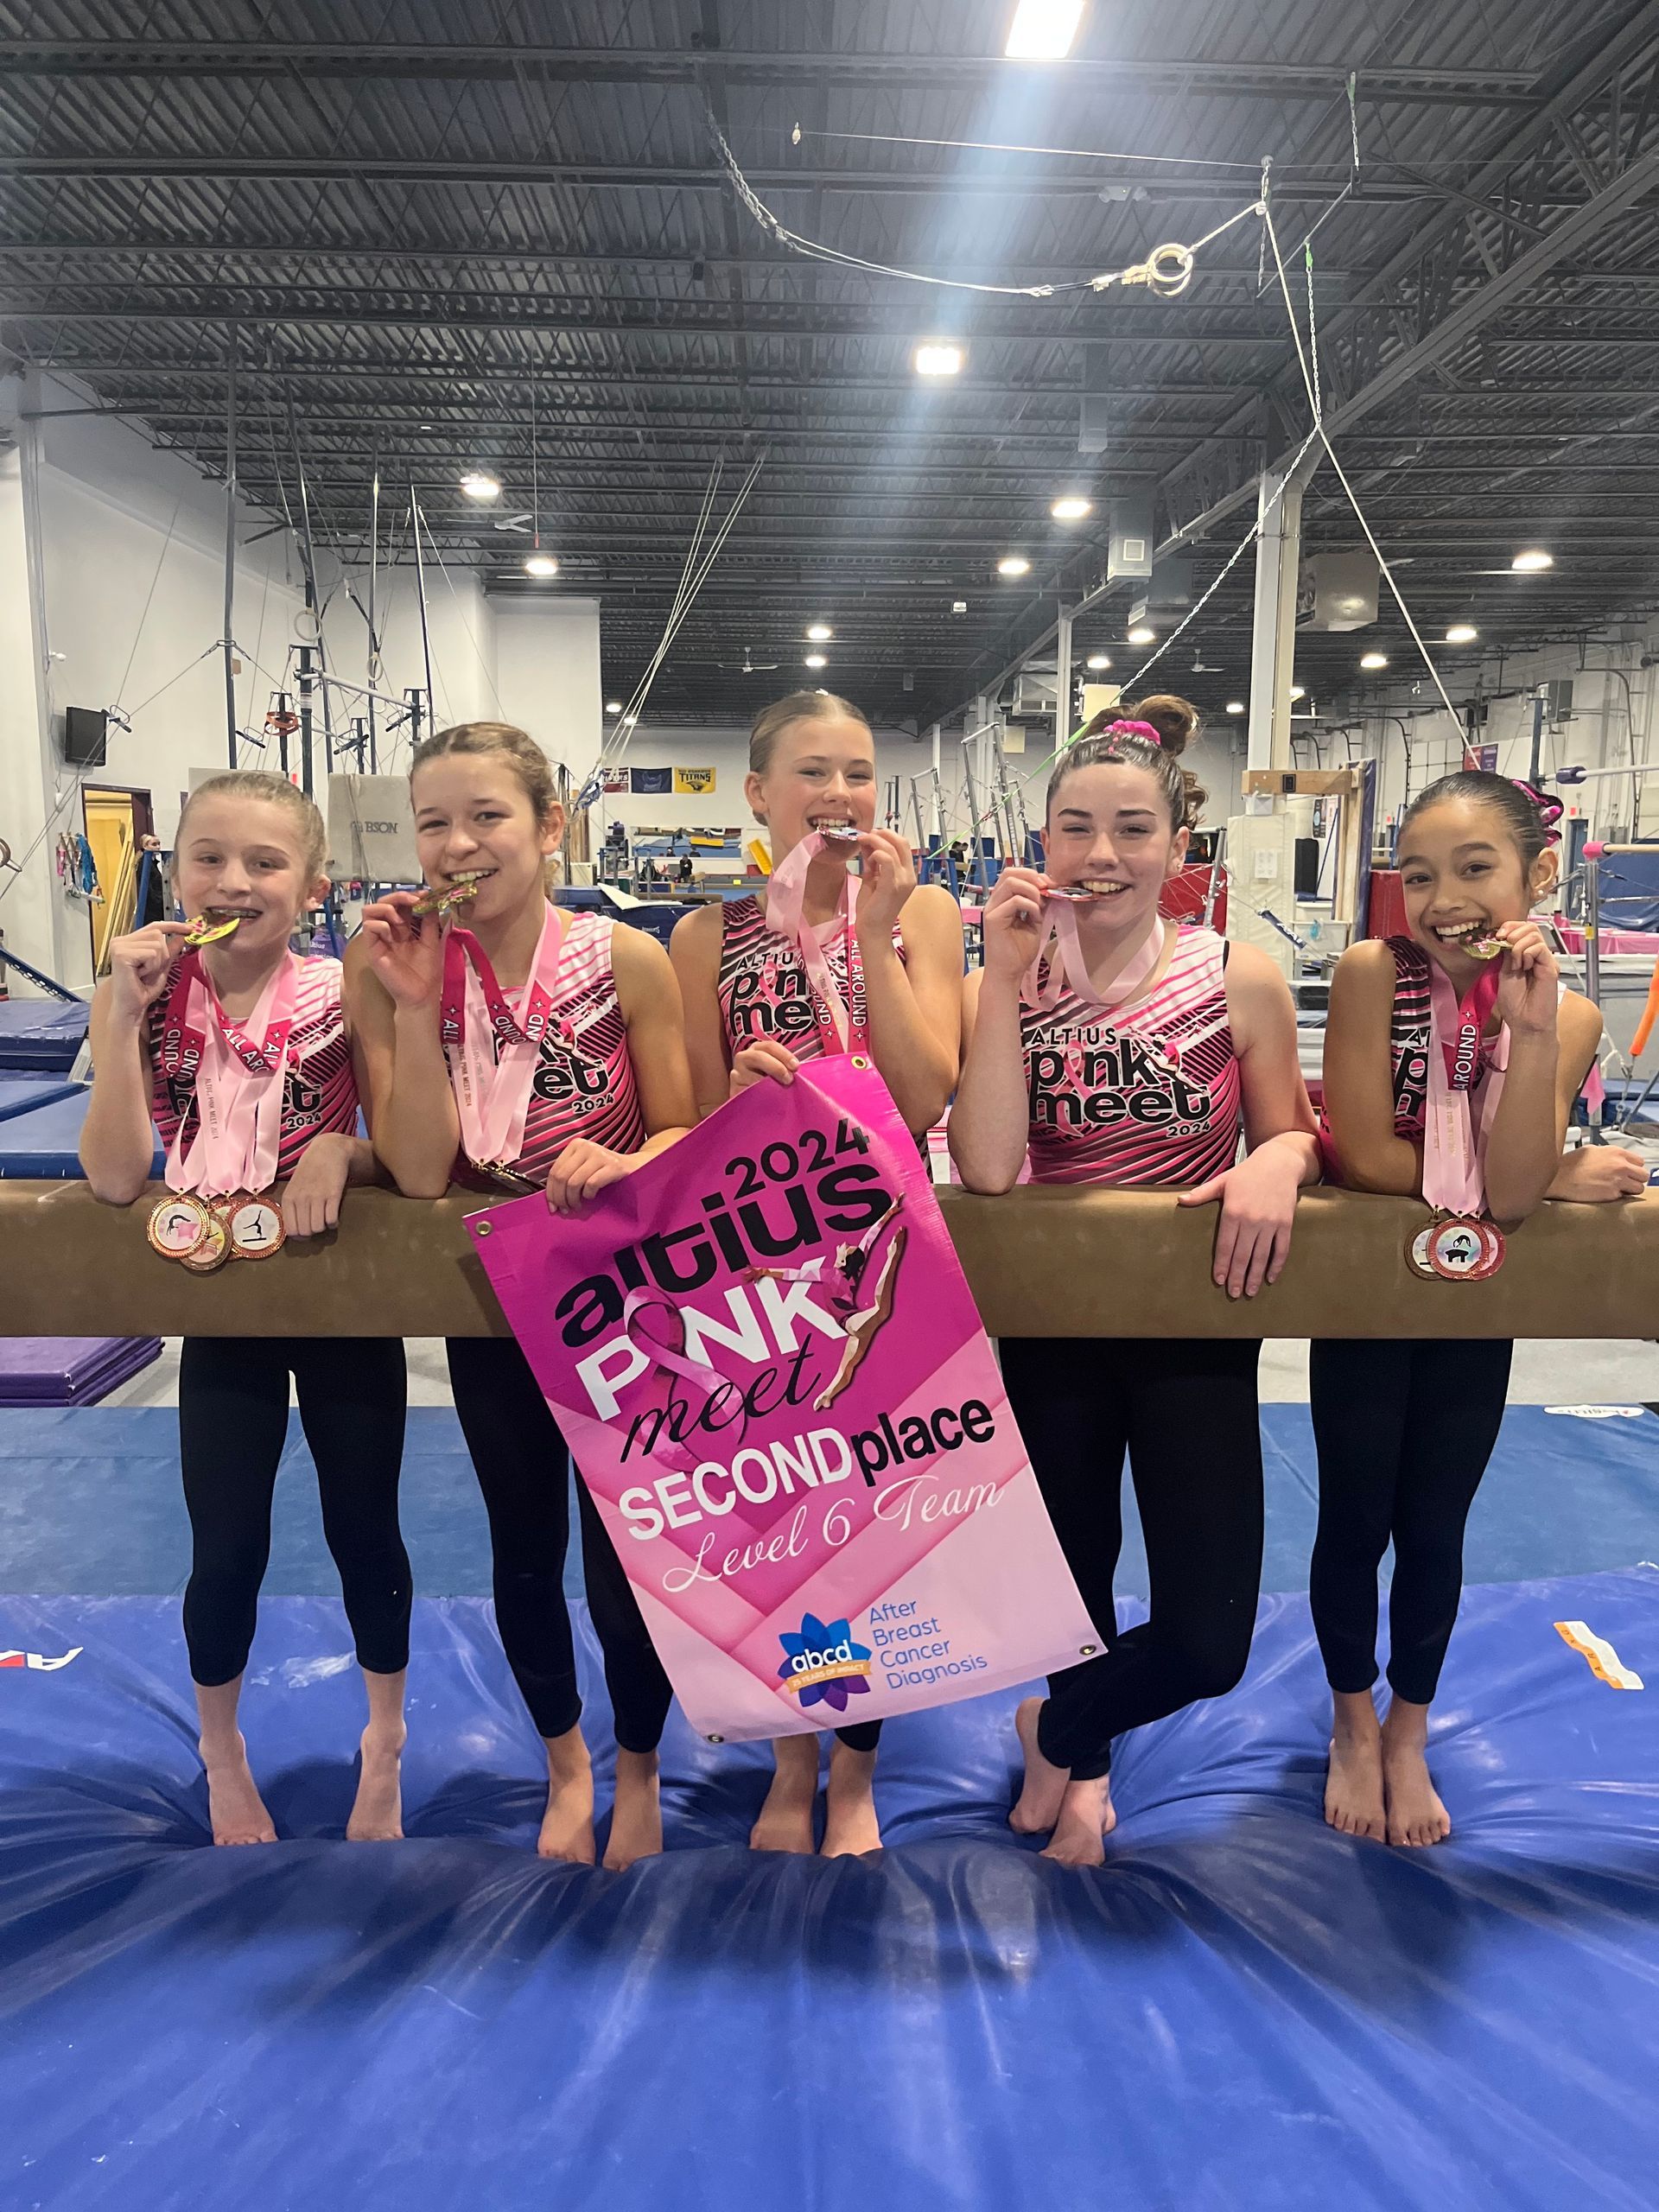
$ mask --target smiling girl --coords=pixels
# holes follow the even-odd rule
[[[685,998],[687,1037],[699,1114],[705,1118],[740,1090],[763,1077],[787,1083],[801,1061],[846,1049],[869,1054],[907,1125],[919,1138],[942,1115],[956,1081],[959,1046],[963,929],[956,903],[940,887],[918,887],[908,844],[876,823],[877,773],[871,727],[856,706],[826,692],[797,692],[764,709],[753,725],[746,797],[769,835],[772,871],[768,888],[753,896],[702,908],[677,925],[671,950]],[[873,1787],[879,1722],[838,1729],[830,1759],[823,1853],[840,1856],[880,1847]],[[811,1852],[820,1741],[813,1735],[784,1738],[775,1746],[776,1776],[751,1838],[753,1848]]]
[[[647,935],[601,916],[557,909],[547,897],[547,864],[562,842],[565,821],[545,756],[524,732],[501,723],[470,723],[435,733],[417,747],[410,778],[417,843],[429,893],[397,893],[365,910],[360,953],[346,963],[374,1101],[377,1149],[406,1195],[437,1198],[456,1177],[523,1190],[545,1188],[550,1205],[568,1213],[673,1143],[696,1121],[678,988],[665,952]],[[590,1864],[595,1855],[593,1784],[563,1583],[569,1528],[567,1448],[523,1353],[511,1338],[453,1338],[447,1346],[454,1399],[490,1518],[498,1632],[547,1755],[550,1794],[537,1846],[542,1856]],[[624,1867],[662,1847],[657,1751],[671,1693],[608,1535],[582,1483],[577,1484],[585,1582],[605,1664],[619,1749],[607,1866]]]
[[[1011,1189],[1028,1154],[1034,1181],[1173,1187],[1187,1206],[1221,1201],[1212,1276],[1230,1297],[1251,1296],[1283,1268],[1299,1191],[1319,1173],[1313,1117],[1298,1067],[1294,1013],[1285,981],[1262,951],[1160,918],[1159,893],[1182,861],[1203,793],[1179,762],[1198,717],[1187,702],[1164,696],[1064,753],[1049,784],[1042,871],[1005,868],[985,909],[985,965],[966,985],[967,1052],[949,1134],[964,1185],[993,1194]],[[1003,1378],[1058,1536],[1107,1651],[1051,1679],[1047,1700],[1028,1700],[1017,1716],[1026,1777],[1011,1822],[1021,1833],[1052,1833],[1046,1855],[1073,1866],[1097,1865],[1114,1819],[1108,1780],[1113,1737],[1235,1686],[1249,1657],[1260,1573],[1264,1519],[1255,1340],[1017,1338],[1001,1343]],[[1118,1635],[1112,1579],[1122,1542],[1121,1485],[1127,1448],[1150,1568],[1151,1618]],[[1122,1268],[1126,1303],[1135,1297],[1132,1269]]]
[[[298,920],[326,893],[324,823],[315,804],[277,774],[241,771],[210,778],[189,798],[177,831],[173,885],[187,912],[206,922],[213,938],[187,950],[194,924],[159,921],[116,941],[90,1017],[95,1075],[79,1153],[97,1197],[126,1205],[142,1192],[157,1133],[168,1151],[168,1184],[194,1202],[240,1192],[255,1198],[282,1177],[281,1226],[289,1237],[317,1236],[335,1224],[347,1185],[377,1179],[371,1146],[357,1135],[359,1088],[337,961],[298,959],[289,945]],[[272,1494],[287,1432],[289,1375],[317,1471],[326,1538],[337,1566],[370,1707],[348,1838],[384,1840],[401,1834],[399,1773],[412,1580],[397,1514],[405,1413],[404,1346],[397,1338],[185,1338],[179,1375],[181,1458],[194,1549],[183,1614],[215,1843],[273,1842],[276,1832],[251,1776],[237,1712],[270,1546]],[[207,1259],[225,1257],[222,1230]]]
[[[1556,964],[1530,912],[1554,885],[1558,863],[1547,823],[1560,808],[1497,773],[1461,771],[1429,785],[1406,812],[1397,849],[1409,934],[1357,944],[1338,962],[1332,982],[1324,1070],[1326,1136],[1342,1180],[1357,1189],[1417,1196],[1454,1215],[1518,1224],[1550,1193],[1588,1200],[1627,1194],[1615,1161],[1562,1162],[1565,1127],[1600,1041],[1601,1015],[1588,1000],[1560,990]],[[1513,1349],[1510,1342],[1442,1336],[1414,1340],[1315,1340],[1311,1351],[1311,1404],[1319,1454],[1320,1510],[1309,1583],[1313,1615],[1334,1705],[1325,1817],[1341,1832],[1414,1847],[1444,1840],[1452,1825],[1426,1765],[1428,1716],[1459,1605],[1464,1526],[1499,1432]],[[1391,1541],[1395,1553],[1389,1600],[1391,1703],[1381,1724],[1374,1705],[1378,1567]]]

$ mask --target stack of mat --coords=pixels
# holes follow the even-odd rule
[[[157,1358],[162,1347],[160,1338],[0,1338],[0,1408],[58,1407],[94,1403]]]
[[[43,1072],[63,1072],[73,1067],[86,1031],[89,1007],[36,1000],[11,1000],[0,1002],[0,1068],[32,1070]]]

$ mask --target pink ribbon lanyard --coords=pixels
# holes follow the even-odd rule
[[[686,1333],[683,1317],[675,1306],[647,1291],[631,1291],[624,1302],[621,1321],[625,1339],[655,1365],[691,1384],[704,1399],[710,1397],[725,1380],[710,1363],[693,1362],[685,1353]],[[679,1340],[671,1347],[638,1327],[641,1314],[657,1308],[668,1316]]]
[[[286,1062],[297,999],[299,959],[286,951],[248,1018],[238,1022],[226,1014],[196,952],[183,959],[169,994],[159,1057],[164,1075],[175,1077],[194,1058],[192,1089],[196,1111],[195,1133],[186,1141],[187,1109],[167,1156],[164,1173],[168,1187],[210,1197],[269,1190],[278,1172]]]
[[[1431,1042],[1427,1087],[1422,1191],[1425,1200],[1438,1211],[1477,1217],[1485,1208],[1484,1164],[1487,1142],[1503,1087],[1509,1053],[1509,1030],[1499,1030],[1484,1081],[1478,1123],[1471,1111],[1470,1090],[1479,1069],[1483,1032],[1497,995],[1498,976],[1492,969],[1483,972],[1460,1003],[1445,971],[1430,961]]]
[[[868,1035],[861,957],[854,929],[855,895],[854,878],[847,873],[836,914],[821,926],[805,923],[803,912],[806,880],[812,862],[826,848],[823,836],[809,832],[779,864],[769,880],[765,912],[767,929],[798,947],[813,996],[813,1014],[823,1052],[868,1052]],[[848,992],[854,1009],[850,1014],[829,964],[828,954],[839,938],[845,940]]]
[[[1046,903],[1044,918],[1053,931],[1046,980],[1039,981],[1045,954],[1050,941],[1046,937],[1021,983],[1021,1001],[1027,1007],[1052,1012],[1069,984],[1073,995],[1088,1005],[1104,1009],[1122,1005],[1145,987],[1162,956],[1165,940],[1162,917],[1154,913],[1147,935],[1104,992],[1097,991],[1090,977],[1080,940],[1074,901],[1061,897]]]
[[[511,997],[500,987],[487,956],[471,931],[452,927],[446,938],[439,1031],[450,1070],[465,1154],[480,1165],[512,1165],[521,1154],[536,1067],[552,1023],[559,973],[569,931],[549,901],[531,972],[520,991]]]

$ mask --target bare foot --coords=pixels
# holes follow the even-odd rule
[[[238,1732],[232,1743],[210,1753],[205,1744],[200,1747],[209,1789],[210,1815],[214,1845],[243,1845],[275,1842],[277,1839],[274,1824],[256,1786],[248,1763],[245,1740]]]
[[[776,1770],[759,1818],[751,1830],[749,1841],[751,1849],[810,1855],[815,1851],[814,1815],[818,1783],[821,1738],[815,1733],[777,1739],[772,1745]]]
[[[1371,1695],[1368,1692],[1360,1694],[1333,1693],[1333,1718],[1324,1805],[1325,1822],[1342,1833],[1382,1841],[1387,1834],[1381,1732]]]
[[[609,1840],[603,1860],[605,1868],[623,1872],[642,1858],[662,1853],[663,1831],[659,1795],[658,1763],[656,1753],[637,1753],[618,1749],[614,1798]]]
[[[1080,1867],[1103,1864],[1103,1839],[1116,1826],[1116,1815],[1110,1798],[1109,1777],[1068,1782],[1051,1839],[1041,1856],[1064,1865]]]
[[[1052,1832],[1059,1816],[1070,1777],[1068,1770],[1055,1766],[1045,1758],[1038,1747],[1037,1724],[1043,1700],[1034,1697],[1022,1700],[1016,1710],[1016,1728],[1025,1756],[1025,1777],[1020,1794],[1009,1815],[1009,1825],[1017,1832],[1032,1835]]]
[[[1391,1844],[1418,1847],[1446,1840],[1452,1830],[1449,1815],[1433,1785],[1426,1764],[1427,1707],[1405,1705],[1396,1697],[1382,1731],[1381,1748],[1387,1815],[1387,1840]]]
[[[826,1795],[826,1821],[820,1856],[860,1855],[880,1850],[883,1845],[872,1794],[876,1751],[860,1751],[837,1740],[832,1745]]]
[[[597,1856],[594,1828],[594,1795],[591,1767],[586,1746],[578,1726],[559,1738],[544,1739],[548,1753],[550,1787],[547,1807],[539,1834],[537,1849],[539,1857],[580,1865],[593,1865]]]
[[[377,1730],[372,1722],[361,1737],[359,1783],[346,1832],[347,1840],[393,1840],[402,1839],[400,1759],[407,1733],[400,1726],[395,1733]]]

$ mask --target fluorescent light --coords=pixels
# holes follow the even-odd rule
[[[816,670],[823,668],[827,664],[824,654],[814,652],[804,657],[804,664],[807,668]]]
[[[1553,556],[1547,550],[1541,549],[1529,549],[1517,553],[1511,562],[1511,570],[1517,573],[1532,573],[1546,570],[1554,566]]]
[[[629,715],[623,717],[621,726],[626,728],[632,728],[636,726],[638,719],[637,715]]]
[[[1458,623],[1449,627],[1445,634],[1445,642],[1449,645],[1460,645],[1473,642],[1478,638],[1478,632],[1475,626],[1466,623]]]
[[[1092,503],[1085,498],[1068,495],[1057,499],[1050,507],[1052,518],[1060,521],[1081,520],[1092,511]]]
[[[1083,0],[1019,0],[1005,48],[1006,56],[1019,59],[1058,59],[1066,54],[1074,39],[1083,11]]]
[[[1028,573],[1031,566],[1030,561],[1023,556],[1012,555],[1001,558],[997,564],[997,572],[1006,577],[1020,577]]]
[[[832,626],[822,621],[810,624],[804,633],[809,640],[817,643],[829,642],[834,636]]]
[[[1227,715],[1243,715],[1245,711],[1244,702],[1235,701],[1227,702],[1224,710]]]
[[[605,702],[605,713],[612,715],[620,715],[622,710],[622,702],[613,700],[609,700]]]
[[[543,551],[532,551],[525,559],[523,565],[525,573],[533,578],[547,579],[557,575],[559,564],[556,557]]]
[[[463,475],[460,481],[460,487],[467,497],[480,502],[489,502],[499,498],[502,486],[495,477],[484,471],[474,470]]]
[[[1128,644],[1140,647],[1156,642],[1156,632],[1143,625],[1131,629],[1127,633]]]
[[[1292,702],[1297,702],[1306,696],[1306,688],[1294,683],[1289,689],[1288,696]]]
[[[1103,671],[1109,670],[1112,664],[1109,657],[1102,652],[1088,656],[1087,665],[1090,670]]]
[[[1382,670],[1389,664],[1388,657],[1381,652],[1374,651],[1362,656],[1359,664],[1361,669],[1366,671]]]
[[[957,343],[943,340],[925,340],[916,346],[912,352],[912,365],[916,374],[925,377],[949,377],[959,373],[965,361],[965,349]]]

